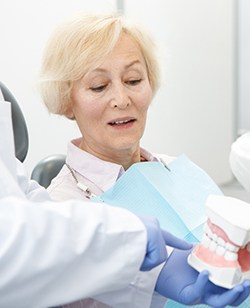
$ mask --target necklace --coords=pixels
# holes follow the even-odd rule
[[[148,160],[141,155],[140,158],[140,162],[146,162]]]
[[[66,163],[66,165],[70,172],[72,176],[76,183],[76,186],[81,190],[85,192],[87,198],[89,199],[96,196],[94,193],[92,193],[88,186],[87,186],[84,184],[80,182],[79,182],[77,178],[74,170]]]

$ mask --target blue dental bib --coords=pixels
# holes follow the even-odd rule
[[[168,164],[169,171],[162,162],[142,162],[133,164],[118,180],[114,186],[93,200],[102,201],[108,204],[125,208],[137,214],[154,216],[159,220],[161,227],[177,236],[192,242],[200,241],[203,231],[203,225],[206,220],[205,213],[205,203],[209,194],[221,195],[222,193],[218,186],[214,182],[201,168],[196,165],[185,155],[181,155]]]

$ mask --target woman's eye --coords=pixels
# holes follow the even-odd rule
[[[129,85],[133,85],[131,86],[139,84],[142,80],[143,79],[136,79],[132,80],[128,80],[126,83]]]
[[[101,86],[90,87],[91,90],[95,92],[102,92],[106,87],[106,85],[99,85]]]

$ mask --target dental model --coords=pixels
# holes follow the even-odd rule
[[[201,242],[195,246],[188,258],[188,263],[198,271],[209,270],[209,279],[215,284],[229,289],[242,282],[246,279],[250,279],[250,204],[235,198],[223,196],[218,196],[212,195],[207,198],[206,206],[207,222],[204,227],[204,234]]]

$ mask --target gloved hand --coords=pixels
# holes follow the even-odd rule
[[[187,258],[191,251],[192,250],[181,250],[175,249],[165,264],[158,278],[155,289],[157,292],[163,296],[183,304],[187,305],[206,304],[216,308],[221,308],[227,305],[238,306],[249,296],[250,290],[250,281],[248,280],[241,284],[231,289],[226,289],[215,285],[208,280],[209,273],[206,271],[199,273],[190,266],[187,262]]]
[[[150,270],[163,262],[167,260],[167,254],[166,245],[181,249],[189,249],[193,247],[193,244],[187,242],[177,237],[166,231],[161,229],[158,221],[156,218],[150,217],[138,216],[144,224],[147,230],[147,237],[148,235],[147,241],[146,254],[142,265],[140,271],[146,271]]]

